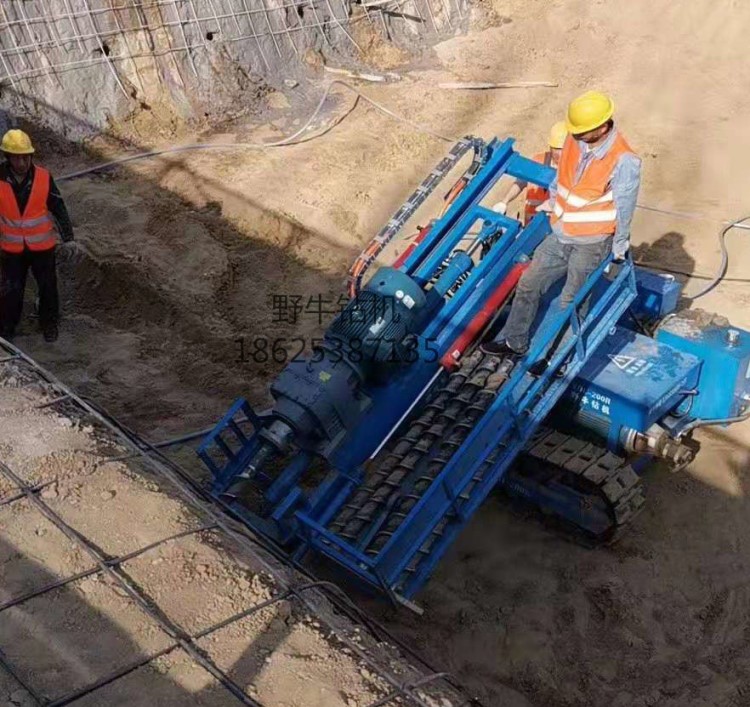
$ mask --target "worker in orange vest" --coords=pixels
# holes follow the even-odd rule
[[[528,224],[536,214],[539,207],[547,202],[549,198],[549,192],[542,187],[519,180],[514,180],[506,192],[503,199],[492,207],[495,212],[506,214],[509,205],[525,188],[526,192],[524,207],[524,225]],[[548,139],[548,149],[544,152],[533,155],[533,160],[541,164],[557,169],[562,150],[567,134],[567,126],[565,121],[559,121],[551,127]]]
[[[6,160],[0,167],[0,273],[2,281],[0,304],[0,337],[11,339],[21,318],[27,273],[30,268],[39,288],[39,323],[46,341],[55,341],[58,336],[59,302],[56,273],[56,226],[63,242],[73,241],[74,233],[63,199],[49,172],[41,166],[32,164],[32,156],[35,151],[28,135],[20,130],[9,130],[2,138],[0,149]]]
[[[550,186],[550,200],[539,209],[550,212],[551,232],[535,251],[531,264],[519,281],[507,321],[495,340],[482,345],[482,350],[490,354],[512,358],[524,355],[528,348],[531,328],[535,320],[542,295],[558,280],[565,278],[559,303],[561,308],[568,307],[588,278],[611,252],[615,261],[624,261],[629,249],[630,229],[640,183],[641,161],[616,128],[613,120],[614,102],[605,94],[589,91],[569,103],[566,123],[569,134],[563,148],[556,177]],[[529,370],[538,375],[545,371],[554,352],[550,351],[540,360],[533,363]]]

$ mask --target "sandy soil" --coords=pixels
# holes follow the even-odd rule
[[[41,389],[26,386],[7,364],[0,375],[0,455],[4,463],[30,485],[45,484],[40,499],[67,524],[110,558],[128,555],[164,539],[168,540],[118,565],[148,603],[186,635],[201,635],[195,645],[260,704],[279,707],[354,707],[375,702],[390,690],[386,682],[331,635],[330,626],[295,598],[267,601],[281,594],[291,576],[231,542],[217,530],[205,529],[210,520],[171,494],[169,485],[130,463],[108,461],[118,450],[109,437],[77,417],[37,407],[50,399]],[[0,650],[25,682],[50,701],[87,686],[117,670],[171,646],[175,642],[111,577],[93,571],[94,559],[25,499],[0,506],[0,602],[6,602],[70,576],[82,574],[81,578],[1,611]],[[217,707],[239,703],[184,650],[174,649],[74,702],[79,705],[198,705]],[[4,671],[0,669],[0,704],[26,707],[37,703]],[[390,647],[384,660],[403,681],[415,673]],[[372,639],[362,627],[343,626],[366,651]],[[0,484],[0,501],[8,498],[17,489],[3,474]],[[265,601],[269,606],[229,624],[228,619]],[[426,703],[442,707],[453,704],[448,698],[443,703],[425,694]]]
[[[237,338],[310,339],[322,330],[317,314],[309,309],[295,322],[276,322],[273,296],[321,296],[335,303],[350,260],[444,153],[445,144],[361,105],[322,139],[277,151],[190,154],[136,165],[119,176],[81,179],[65,186],[82,245],[61,264],[66,316],[59,343],[46,347],[29,323],[19,343],[69,382],[154,439],[211,424],[238,394],[264,405],[267,384],[284,363],[238,362]],[[646,706],[731,706],[750,702],[749,568],[750,518],[747,507],[750,431],[747,426],[702,436],[703,452],[688,471],[675,477],[655,468],[646,477],[648,505],[631,534],[612,551],[587,552],[563,542],[493,499],[478,514],[419,599],[428,612],[423,620],[379,608],[394,630],[455,673],[489,704]],[[706,277],[718,266],[717,230],[722,219],[744,216],[750,152],[748,74],[745,52],[750,6],[740,1],[596,0],[489,0],[476,9],[474,32],[447,40],[417,64],[400,66],[403,80],[387,86],[363,85],[368,95],[443,134],[514,135],[522,149],[534,152],[572,95],[594,86],[614,93],[620,126],[644,159],[643,204],[699,213],[705,218],[694,220],[640,211],[632,235],[640,257]],[[701,301],[701,307],[728,315],[736,325],[750,327],[750,289],[745,282],[728,280]],[[212,139],[242,141],[275,138],[294,130],[304,117],[283,108],[267,126],[236,125]],[[554,80],[559,88],[466,92],[439,90],[440,80]],[[730,236],[730,278],[742,278],[750,266],[750,251],[736,232]],[[69,152],[43,155],[59,174],[81,159]],[[322,121],[333,120],[351,105],[352,97],[344,93],[327,108]],[[523,696],[510,698],[508,686]]]

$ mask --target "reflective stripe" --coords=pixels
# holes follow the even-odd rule
[[[591,205],[595,205],[604,203],[613,202],[614,200],[613,192],[611,190],[606,193],[601,197],[597,199],[593,200],[588,203]]]
[[[54,231],[48,231],[44,233],[27,236],[5,233],[0,234],[0,242],[23,243],[25,242],[30,243],[38,243],[43,242],[51,238],[54,238]]]
[[[53,231],[47,231],[47,232],[40,234],[25,236],[26,243],[38,243],[43,242],[49,239],[54,237]]]
[[[616,208],[611,210],[600,211],[566,212],[562,213],[561,220],[565,223],[585,223],[590,222],[594,223],[607,222],[615,222],[617,214]]]
[[[539,205],[545,202],[547,200],[543,199],[527,199],[526,202],[527,205],[535,205],[533,206]]]
[[[593,200],[588,200],[574,194],[570,193],[563,195],[563,199],[572,206],[576,208],[584,208],[588,206],[601,204],[611,202],[613,201],[613,195],[611,191],[604,194],[603,196]]]
[[[42,225],[52,225],[52,219],[48,216],[43,216],[32,219],[16,220],[10,219],[0,216],[0,224],[19,230],[27,230],[37,228]]]
[[[590,203],[585,199],[574,194],[570,194],[566,197],[566,201],[572,206],[576,208],[581,208],[585,207]]]
[[[39,217],[31,219],[24,219],[23,224],[23,228],[30,228],[39,226],[44,224],[51,223],[51,219],[48,215],[44,215]]]
[[[0,237],[0,249],[10,252],[21,253],[25,247],[33,251],[47,250],[55,247],[56,241],[53,230],[45,233],[31,236],[20,236],[4,233]]]

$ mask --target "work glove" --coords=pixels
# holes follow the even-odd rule
[[[617,264],[622,264],[626,259],[628,255],[629,251],[629,247],[625,246],[624,248],[613,248],[613,262]]]
[[[536,210],[538,212],[550,213],[553,211],[553,207],[552,200],[548,199],[537,207]]]
[[[506,202],[501,201],[492,206],[492,211],[499,213],[506,216],[508,206]]]
[[[81,248],[78,242],[74,238],[70,238],[63,241],[58,250],[59,258],[61,262],[73,261],[81,252]]]

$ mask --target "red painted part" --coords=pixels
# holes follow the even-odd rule
[[[393,264],[394,269],[402,266],[407,259],[416,249],[418,245],[422,242],[432,226],[431,223],[424,227],[421,227],[415,239],[397,259]]]
[[[517,263],[511,270],[505,280],[500,283],[466,327],[449,348],[441,359],[440,363],[447,371],[455,368],[464,352],[486,325],[495,313],[507,300],[515,288],[521,276],[530,263]]]

